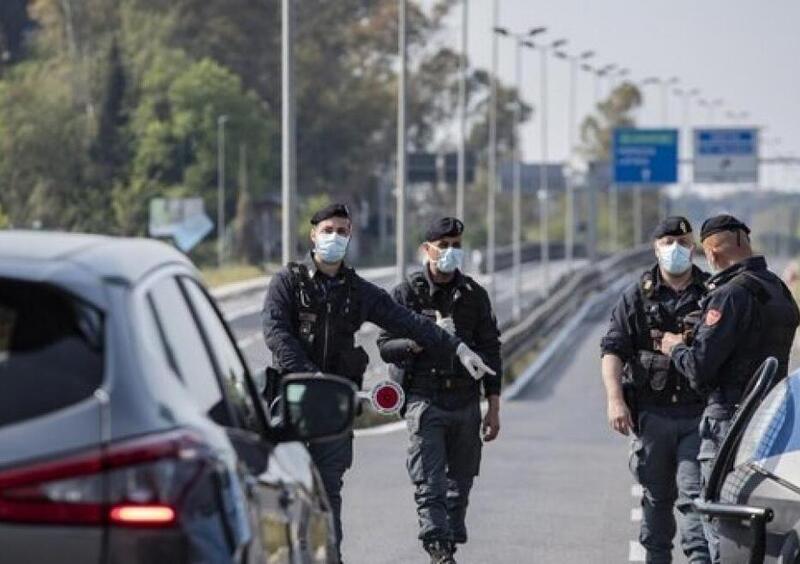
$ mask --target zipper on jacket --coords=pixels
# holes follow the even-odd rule
[[[332,310],[331,302],[328,300],[326,304],[327,308],[327,312],[325,318],[324,340],[323,355],[323,360],[322,367],[324,371],[328,372],[329,370],[327,364],[328,349],[329,333],[329,323],[330,317]]]

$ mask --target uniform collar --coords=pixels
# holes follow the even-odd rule
[[[729,267],[713,276],[708,281],[706,286],[710,289],[714,289],[726,283],[736,276],[746,271],[762,271],[767,270],[767,265],[765,257],[760,255],[756,255],[747,258]]]
[[[343,261],[339,269],[334,277],[330,277],[318,269],[317,263],[315,261],[313,255],[313,250],[310,250],[303,261],[303,263],[306,267],[309,273],[309,275],[312,279],[316,279],[318,276],[327,279],[335,279],[342,278],[348,267],[346,263]]]
[[[428,284],[429,293],[432,297],[437,291],[445,287],[436,283],[432,278],[428,263],[426,262],[423,267],[423,275]],[[455,270],[454,277],[448,286],[457,287],[465,286],[466,281],[459,268]]]
[[[705,290],[706,281],[708,277],[702,270],[695,265],[692,265],[692,279],[683,292],[693,287],[703,290]],[[654,283],[654,291],[661,291],[665,289],[675,292],[675,290],[665,282],[658,264],[657,262],[656,265],[652,268],[651,273]]]

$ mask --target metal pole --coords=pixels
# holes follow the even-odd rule
[[[222,266],[224,259],[225,208],[225,126],[228,119],[226,115],[222,115],[217,118],[218,132],[218,149],[217,178],[218,182],[217,199],[217,244],[218,266]]]
[[[642,213],[643,215],[642,202],[642,186],[638,184],[634,186],[633,200],[634,200],[633,206],[634,208],[634,234],[633,241],[635,246],[638,246],[642,244],[642,228],[643,220]]]
[[[458,160],[457,181],[456,216],[463,221],[464,217],[466,171],[466,112],[468,59],[467,55],[468,43],[468,0],[462,0],[461,58],[458,104],[459,122],[459,139]]]
[[[294,8],[293,0],[282,0],[282,262],[285,264],[293,260],[296,248],[295,235],[294,200],[296,189],[296,160],[294,78],[293,45]]]
[[[541,104],[540,118],[541,130],[541,153],[539,205],[541,234],[540,238],[541,258],[543,270],[543,285],[545,292],[549,289],[550,282],[549,269],[549,193],[547,164],[548,158],[548,132],[547,109],[547,58],[548,48],[543,46],[540,50],[541,74]]]
[[[574,186],[573,184],[572,175],[568,173],[566,181],[566,200],[565,237],[565,255],[568,269],[572,270],[574,257],[575,209]],[[568,163],[575,148],[577,94],[577,85],[578,57],[570,58],[570,85],[568,119],[568,134],[569,144],[567,156]]]
[[[521,161],[521,136],[520,132],[521,108],[522,68],[521,62],[522,46],[521,39],[516,39],[516,79],[517,97],[513,116],[515,136],[514,147],[513,185],[512,228],[513,280],[513,293],[512,314],[514,320],[519,320],[521,313]]]
[[[492,24],[492,59],[489,127],[489,143],[487,197],[487,273],[490,278],[490,295],[493,301],[496,297],[495,280],[496,227],[495,222],[497,182],[497,85],[498,59],[498,39],[497,34],[494,30],[498,24],[498,0],[492,0],[493,15]]]
[[[668,121],[668,94],[669,82],[665,80],[661,80],[662,94],[662,125],[667,127]]]
[[[407,4],[405,0],[398,0],[398,43],[400,62],[398,81],[397,153],[397,178],[396,195],[397,199],[396,236],[396,270],[398,283],[404,281],[406,271],[405,248],[406,184],[407,179],[406,160],[406,81],[407,76],[406,15]]]
[[[609,204],[610,210],[610,224],[611,246],[612,252],[617,252],[620,247],[620,228],[619,224],[620,220],[619,211],[619,187],[613,182],[609,188],[610,194],[610,199]],[[609,88],[610,92],[609,96],[613,96],[615,87],[613,74],[609,74]]]

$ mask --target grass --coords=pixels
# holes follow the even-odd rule
[[[220,267],[207,267],[201,269],[201,274],[204,280],[209,287],[213,288],[232,283],[239,282],[259,277],[265,274],[264,270],[256,266],[244,264],[233,264]]]

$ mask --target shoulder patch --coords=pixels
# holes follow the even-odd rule
[[[717,309],[712,308],[707,311],[704,322],[708,326],[713,326],[717,324],[721,320],[722,316],[722,312]]]

